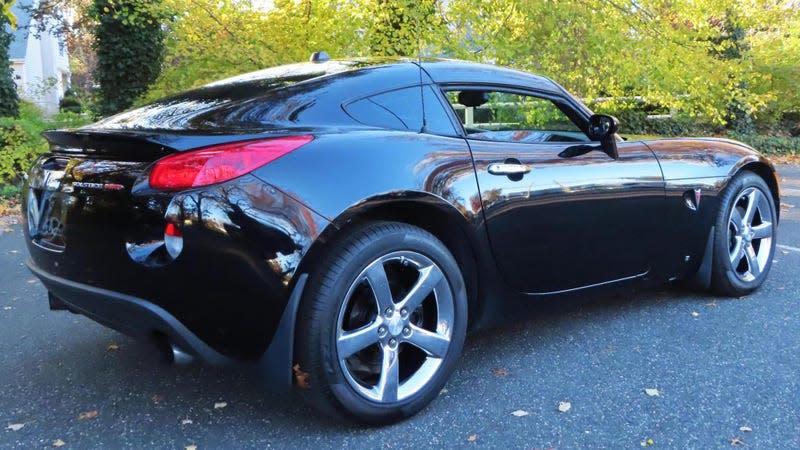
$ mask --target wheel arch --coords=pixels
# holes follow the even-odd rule
[[[468,218],[446,200],[432,194],[423,192],[407,192],[399,195],[395,193],[377,196],[352,206],[337,216],[332,222],[333,226],[327,227],[311,246],[298,267],[296,273],[310,273],[332,245],[344,235],[358,225],[373,221],[392,221],[405,223],[418,227],[431,233],[444,244],[453,255],[461,271],[467,293],[470,324],[474,322],[480,311],[480,304],[478,300],[479,272],[479,255],[477,238],[471,228]]]
[[[742,161],[738,164],[730,178],[743,171],[749,171],[754,173],[763,179],[770,189],[775,204],[776,220],[780,221],[780,195],[779,184],[774,166],[762,157],[756,160]]]

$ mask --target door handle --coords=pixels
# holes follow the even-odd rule
[[[489,173],[493,175],[520,176],[528,173],[532,170],[529,165],[520,163],[507,163],[492,163],[488,165],[487,169]]]

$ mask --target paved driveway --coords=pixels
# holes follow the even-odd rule
[[[775,265],[765,286],[751,297],[729,300],[664,288],[622,297],[609,298],[471,336],[456,372],[437,401],[410,421],[380,429],[353,428],[319,417],[296,399],[262,393],[258,380],[246,370],[219,371],[199,366],[176,368],[158,365],[150,347],[68,312],[48,312],[45,290],[21,264],[26,257],[19,226],[0,236],[0,448],[49,448],[64,442],[63,448],[199,448],[422,448],[468,447],[535,448],[638,448],[651,442],[654,448],[729,448],[736,437],[749,448],[800,448],[800,167],[784,166],[780,170],[784,180],[784,208]],[[570,402],[571,410],[559,413],[558,402]],[[657,389],[658,396],[647,396],[645,388]],[[528,413],[517,418],[514,410]]]

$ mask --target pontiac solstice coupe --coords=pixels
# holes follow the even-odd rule
[[[716,139],[623,140],[614,117],[595,114],[551,79],[504,68],[449,60],[331,60],[319,55],[310,62],[277,67],[217,82],[134,109],[79,129],[45,132],[52,148],[31,167],[23,196],[30,270],[47,286],[50,309],[76,312],[132,336],[156,338],[173,358],[217,364],[256,363],[273,387],[293,387],[318,408],[341,418],[370,423],[389,423],[413,415],[436,397],[456,365],[467,331],[497,323],[546,303],[557,303],[619,289],[682,280],[726,296],[744,296],[761,286],[771,267],[779,209],[778,184],[773,166],[755,150],[738,142]]]

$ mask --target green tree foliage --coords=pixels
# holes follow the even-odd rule
[[[9,54],[9,46],[12,39],[12,35],[6,31],[6,26],[14,26],[14,17],[10,10],[10,8],[14,2],[10,0],[3,0],[0,16],[0,117],[7,116],[16,116],[20,110],[18,106],[19,100],[16,89],[16,85],[13,80],[13,72],[10,65]]]
[[[437,52],[446,27],[438,11],[441,5],[435,0],[276,0],[272,9],[259,9],[246,2],[234,0],[164,0],[164,6],[174,19],[169,25],[164,72],[145,99],[150,100],[179,90],[197,86],[223,77],[277,65],[307,60],[313,51],[325,50],[333,57],[374,56],[416,56],[420,48]]]
[[[523,1],[487,0],[277,0],[271,9],[260,9],[240,0],[163,0],[171,15],[164,72],[148,95],[150,99],[238,73],[306,59],[311,52],[324,49],[334,57],[371,56],[447,56],[511,66],[550,76],[578,95],[587,99],[597,110],[636,115],[637,121],[652,112],[678,114],[673,121],[655,126],[669,130],[684,130],[689,122],[747,130],[755,117],[762,123],[779,123],[785,111],[800,110],[797,81],[800,69],[800,8],[789,0],[587,0],[527,0]]]
[[[101,115],[113,114],[130,106],[140,97],[159,76],[164,52],[164,35],[161,23],[163,13],[158,0],[95,0],[88,12],[96,20],[94,48],[97,59],[94,77],[100,86],[98,93],[96,112]]]
[[[270,9],[256,6],[265,2],[238,0],[45,0],[41,3],[81,4],[94,1],[98,66],[94,76],[101,86],[100,98],[115,105],[100,112],[108,113],[127,106],[137,95],[140,103],[224,77],[271,66],[306,60],[312,51],[325,50],[333,57],[376,56],[445,56],[511,66],[552,77],[577,95],[586,99],[594,109],[629,117],[639,131],[693,132],[692,124],[703,123],[710,131],[726,127],[749,132],[754,125],[787,129],[786,121],[796,120],[800,105],[800,4],[795,0],[458,0],[276,0]],[[166,40],[163,64],[153,63],[160,53],[157,36],[162,31]],[[671,114],[674,118],[658,123],[646,120],[647,114]],[[138,95],[161,67],[162,72],[144,97]],[[103,31],[113,25],[115,32],[108,38]]]
[[[772,46],[795,46],[783,62],[787,67],[797,67],[799,55],[796,48],[799,29],[797,25],[798,8],[787,1],[753,0],[746,2],[727,0],[676,1],[672,0],[572,0],[508,2],[497,0],[452,0],[448,12],[453,36],[449,40],[448,51],[462,58],[473,58],[526,69],[550,76],[585,98],[642,96],[648,104],[685,112],[690,118],[724,126],[731,118],[731,109],[739,110],[734,115],[757,116],[769,114],[770,106],[782,93],[762,87],[772,81],[772,71],[761,70],[758,58]],[[612,102],[603,102],[594,107],[614,111],[630,106]],[[783,108],[800,108],[796,101],[792,104],[782,103]],[[471,53],[474,49],[482,49],[477,55]],[[784,85],[781,89],[798,91]]]
[[[374,0],[365,2],[356,11],[356,17],[361,20],[365,30],[364,37],[370,54],[381,56],[417,56],[423,49],[423,43],[427,46],[438,43],[438,39],[445,31],[444,24],[437,12],[438,3],[434,0]]]
[[[308,49],[326,49],[338,56],[346,56],[336,50],[347,47],[347,42],[353,40],[355,32],[352,23],[345,21],[338,23],[340,5],[336,2],[313,0],[296,1],[290,0],[276,0],[274,9],[267,12],[237,0],[194,0],[187,2],[180,0],[165,0],[163,5],[173,19],[169,25],[164,73],[148,95],[148,99],[154,98],[229,76],[281,64],[305,60],[309,57]]]
[[[0,16],[2,16],[6,22],[3,23],[9,23],[12,27],[16,27],[16,19],[14,15],[11,10],[12,7],[17,0],[0,0]]]

